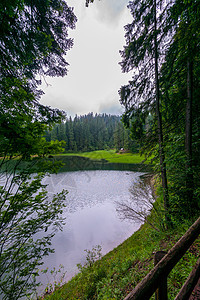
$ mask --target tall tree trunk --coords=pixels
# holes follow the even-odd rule
[[[158,67],[158,55],[157,34],[157,19],[156,12],[157,14],[156,5],[156,0],[154,0],[154,44],[155,74],[155,78],[156,98],[156,109],[158,128],[159,147],[160,161],[161,174],[163,191],[164,202],[165,216],[166,224],[167,226],[171,225],[171,220],[169,212],[169,196],[168,189],[167,176],[166,169],[165,156],[163,144],[163,134],[162,119],[160,109],[160,90],[159,86]]]
[[[186,161],[186,194],[188,206],[189,211],[190,210],[193,200],[193,189],[194,185],[193,180],[192,159],[192,112],[193,92],[193,64],[190,58],[188,58],[187,65],[187,95],[186,112],[186,116],[185,141]]]

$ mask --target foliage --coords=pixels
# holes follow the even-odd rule
[[[199,210],[200,206],[199,200],[194,196],[199,187],[198,179],[199,175],[199,165],[200,163],[198,151],[196,147],[199,143],[198,131],[199,125],[199,107],[198,103],[199,83],[199,46],[199,1],[190,2],[186,1],[176,1],[172,8],[170,17],[176,25],[172,42],[166,54],[165,60],[161,70],[161,76],[162,94],[164,105],[162,114],[164,118],[167,155],[167,161],[169,177],[169,184],[171,199],[172,214],[177,218],[187,217],[189,212],[190,215]]]
[[[64,152],[65,142],[66,141],[57,141],[59,140],[47,142],[45,138],[41,138],[40,142],[38,146],[38,152],[37,150],[38,156],[40,156],[45,157],[46,155],[59,153]]]
[[[144,0],[140,1],[134,0],[129,2],[128,7],[132,17],[132,23],[125,25],[125,34],[126,44],[120,53],[122,58],[120,65],[122,69],[122,72],[132,72],[132,78],[127,85],[121,87],[119,92],[120,96],[120,102],[125,106],[124,123],[128,125],[130,120],[137,120],[138,124],[137,128],[145,125],[145,120],[151,112],[155,116],[156,88],[155,60],[156,56],[161,61],[165,52],[165,44],[166,39],[170,42],[171,38],[165,31],[166,19],[170,3],[165,6],[164,1],[160,0]],[[160,70],[161,63],[159,63],[159,68]]]
[[[14,146],[15,150],[24,139],[20,135],[28,131],[40,134],[43,124],[48,124],[52,122],[57,122],[62,118],[63,113],[57,109],[52,109],[41,104],[38,101],[42,93],[37,89],[42,77],[46,75],[53,76],[62,76],[66,74],[67,63],[64,57],[66,53],[72,46],[72,40],[68,38],[68,28],[74,28],[76,19],[72,9],[68,7],[65,1],[59,0],[50,2],[45,0],[39,1],[23,1],[3,1],[0,5],[0,44],[0,55],[1,59],[0,70],[0,89],[1,99],[0,103],[1,107],[0,120],[2,125],[1,132],[5,138],[9,135],[14,138],[17,138]],[[38,122],[43,122],[39,125]]]
[[[168,211],[173,219],[187,217],[200,210],[200,204],[195,191],[199,189],[199,168],[200,164],[198,147],[199,143],[199,113],[200,109],[198,100],[200,75],[199,70],[199,1],[154,1],[150,0],[138,1],[129,1],[128,7],[133,17],[133,21],[125,26],[126,45],[121,53],[122,59],[121,66],[123,72],[132,72],[133,76],[131,81],[120,89],[121,102],[125,108],[125,112],[122,118],[124,124],[129,127],[132,135],[142,145],[142,152],[154,156],[157,163],[155,171],[160,173],[159,165],[165,169],[167,173],[166,185],[169,192],[169,197],[168,201],[169,207]],[[154,68],[158,59],[157,94],[156,89]],[[157,116],[155,103],[159,103],[160,113],[160,122]],[[161,149],[166,158],[158,160]],[[159,121],[162,125],[163,141],[160,135]],[[154,12],[156,3],[156,15]]]
[[[171,225],[169,206],[169,198],[167,177],[166,168],[164,143],[163,136],[163,125],[160,104],[160,92],[159,73],[162,57],[162,53],[164,48],[163,44],[166,38],[168,38],[164,27],[168,5],[164,5],[163,0],[148,0],[136,1],[130,1],[128,7],[130,10],[132,17],[132,23],[125,26],[126,34],[125,33],[126,45],[121,53],[122,61],[120,64],[123,72],[128,72],[133,71],[132,79],[126,86],[122,86],[120,90],[120,101],[125,107],[124,120],[126,125],[129,126],[129,121],[131,118],[133,127],[136,132],[135,134],[139,139],[144,138],[145,134],[149,136],[149,132],[146,133],[144,127],[145,121],[151,113],[154,117],[156,126],[154,126],[156,139],[156,144],[158,144],[158,155],[160,163],[160,170],[163,193],[163,198],[165,213],[166,224]]]
[[[91,151],[105,149],[110,149],[114,148],[118,149],[124,148],[134,152],[138,152],[138,146],[135,142],[130,139],[129,134],[129,130],[125,129],[122,124],[119,116],[110,115],[104,114],[97,114],[89,113],[88,115],[80,116],[75,116],[73,121],[71,117],[65,120],[65,122],[54,126],[51,131],[47,131],[45,136],[47,141],[57,140],[62,141],[63,139],[66,143],[65,150],[70,152],[85,151]]]
[[[85,4],[87,8],[89,5],[89,3],[93,3],[95,1],[93,0],[86,0],[86,3]]]
[[[25,295],[29,294],[36,284],[33,279],[37,274],[36,267],[41,264],[41,258],[53,251],[50,247],[51,243],[51,239],[57,230],[62,227],[63,219],[61,215],[63,210],[65,197],[67,192],[63,191],[51,198],[47,195],[46,186],[40,183],[45,174],[39,174],[32,177],[26,172],[16,174],[14,173],[9,174],[1,173],[1,179],[4,183],[0,191],[1,200],[0,223],[1,224],[0,237],[1,246],[0,251],[0,264],[1,268],[0,275],[1,279],[0,288],[3,295],[3,299],[17,299]],[[49,231],[46,235],[43,233]]]
[[[48,267],[45,269],[38,270],[38,273],[41,272],[41,274],[45,274],[48,281],[48,283],[46,287],[45,286],[44,296],[50,294],[57,289],[61,287],[64,283],[65,275],[66,275],[66,271],[64,271],[64,267],[63,265],[59,265],[59,269],[54,268],[50,270],[49,269]],[[36,294],[37,298],[38,300],[38,296],[39,298],[37,291]],[[53,278],[53,283],[52,280],[52,276]]]
[[[98,281],[105,276],[105,271],[101,266],[99,263],[99,259],[100,260],[102,256],[101,251],[102,249],[100,245],[96,245],[92,250],[85,250],[87,254],[86,257],[86,263],[83,265],[79,264],[77,265],[80,272],[79,283],[84,286],[82,286],[82,291],[84,291],[84,296],[86,299],[90,299],[94,297],[96,290]],[[94,265],[95,261],[97,263]]]
[[[68,28],[74,28],[76,20],[76,18],[71,8],[69,8],[65,2],[61,0],[52,1],[50,2],[46,0],[38,1],[21,0],[17,1],[2,1],[0,7],[1,46],[0,50],[1,62],[1,73],[5,76],[20,78],[25,77],[36,81],[37,85],[36,74],[55,76],[66,74],[66,69],[67,63],[65,60],[64,55],[72,46],[72,40],[68,36]]]
[[[60,151],[62,146],[60,142],[47,143],[42,137],[45,130],[55,122],[60,122],[65,114],[57,109],[52,109],[39,103],[42,92],[38,88],[43,76],[64,76],[67,71],[67,63],[65,59],[65,54],[72,46],[73,42],[68,36],[68,29],[75,27],[76,18],[72,9],[68,7],[65,1],[59,0],[51,1],[45,0],[39,1],[15,0],[13,1],[1,1],[0,6],[0,130],[0,174],[1,178],[0,197],[0,240],[1,244],[0,253],[0,274],[1,278],[0,293],[2,299],[17,299],[25,295],[30,294],[37,284],[35,279],[37,266],[41,264],[41,258],[51,252],[51,239],[57,229],[61,228],[63,220],[61,216],[65,198],[66,190],[50,199],[41,180],[45,174],[30,175],[36,161],[33,156],[44,156],[48,154],[51,147],[51,152]],[[52,166],[48,165],[44,168],[52,170]],[[27,168],[23,168],[26,160]]]
[[[5,157],[8,155],[20,155],[26,158],[38,152],[37,146],[45,129],[54,122],[59,122],[63,117],[63,112],[41,105],[38,101],[42,92],[37,90],[39,83],[38,76],[50,75],[51,76],[63,76],[66,72],[67,63],[63,55],[72,47],[72,40],[68,38],[68,28],[74,28],[76,19],[71,8],[62,0],[58,0],[51,2],[45,0],[41,1],[19,1],[3,1],[0,5],[0,55],[1,59],[0,68],[0,121],[1,125],[0,132],[1,157]]]
[[[78,264],[78,268],[81,272],[82,271],[88,267],[91,267],[94,263],[96,261],[100,259],[101,259],[102,255],[101,253],[102,249],[103,248],[99,245],[96,246],[92,248],[94,249],[90,250],[86,249],[85,252],[87,253],[86,258],[86,263],[84,265]]]

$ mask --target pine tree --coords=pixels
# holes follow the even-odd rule
[[[166,7],[162,8],[163,1],[149,0],[140,1],[136,0],[130,2],[128,6],[131,12],[133,18],[133,22],[125,26],[126,34],[126,45],[121,53],[122,59],[121,66],[123,71],[126,72],[133,70],[134,74],[132,79],[127,86],[123,86],[120,91],[121,102],[125,107],[125,114],[123,119],[129,121],[133,115],[144,115],[144,120],[150,112],[155,112],[157,117],[157,133],[159,145],[159,153],[164,202],[165,212],[166,224],[170,224],[169,209],[169,199],[167,179],[165,158],[163,138],[163,130],[160,103],[159,67],[162,58],[159,54],[165,38],[166,38],[163,23],[165,20]],[[157,9],[159,4],[160,10]]]
[[[193,210],[198,210],[198,205],[197,200],[192,196],[195,190],[194,177],[194,157],[197,157],[194,151],[194,144],[197,144],[197,139],[194,141],[194,135],[198,127],[199,111],[198,100],[199,78],[198,74],[199,56],[199,28],[200,24],[199,19],[200,12],[199,1],[175,1],[169,15],[173,29],[174,35],[166,56],[166,61],[163,66],[161,75],[163,96],[165,99],[166,108],[164,112],[165,114],[165,121],[171,145],[171,152],[174,156],[174,165],[172,174],[176,174],[176,181],[177,187],[181,185],[185,193],[180,196],[182,199],[187,198],[184,203],[185,211]],[[196,170],[199,164],[198,159],[196,161]],[[173,148],[179,150],[179,158],[177,152]],[[177,194],[181,193],[177,189]],[[182,177],[185,173],[185,179]],[[179,162],[179,166],[175,166]],[[185,180],[185,188],[183,183]]]
[[[126,143],[126,148],[131,150],[134,144],[133,150],[137,152],[137,147],[131,140],[129,136],[128,131],[124,128],[122,123],[119,117],[105,114],[101,115],[96,114],[95,116],[91,113],[83,116],[75,116],[74,121],[72,118],[66,119],[65,123],[56,125],[51,132],[44,135],[51,140],[62,139],[66,142],[66,151],[88,151],[106,149],[111,148],[115,148],[117,143],[118,144],[117,148],[125,147]],[[119,141],[115,142],[117,138]]]

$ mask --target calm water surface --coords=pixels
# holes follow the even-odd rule
[[[103,255],[105,254],[121,243],[131,235],[140,227],[141,223],[135,223],[128,221],[122,221],[116,210],[116,201],[125,200],[129,200],[131,196],[130,190],[139,179],[139,177],[143,173],[128,171],[104,171],[100,170],[96,171],[81,171],[61,173],[45,178],[45,184],[48,184],[48,189],[49,193],[54,193],[59,192],[63,189],[67,189],[69,192],[66,199],[66,207],[64,213],[67,220],[62,232],[58,232],[53,239],[52,245],[56,252],[49,255],[44,261],[43,268],[48,267],[58,269],[61,263],[64,267],[65,271],[67,271],[65,280],[69,280],[77,271],[77,264],[80,263],[84,264],[86,255],[85,248],[90,250],[97,245],[101,245]],[[52,280],[45,275],[41,275],[39,279],[46,283]]]

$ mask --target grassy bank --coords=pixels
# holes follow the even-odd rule
[[[52,294],[47,294],[41,299],[54,300],[98,300],[123,300],[128,293],[136,286],[153,267],[154,252],[162,250],[167,252],[179,239],[183,235],[193,222],[194,220],[189,221],[185,220],[183,224],[178,224],[171,230],[163,232],[159,229],[161,224],[156,224],[154,212],[149,216],[149,221],[153,223],[157,229],[152,228],[147,222],[136,232],[132,236],[110,252],[98,260],[94,262],[94,257],[98,257],[98,251],[92,251],[88,257],[87,262],[85,266],[79,266],[80,272],[68,282],[61,287],[55,289]],[[168,278],[168,284],[169,300],[174,299],[180,288],[188,276],[197,260],[200,250],[200,237],[196,241],[173,270]],[[144,158],[139,156],[139,154],[117,154],[113,151],[96,151],[94,152],[74,154],[86,157],[96,160],[106,159],[110,162],[131,163],[141,163]]]
[[[78,299],[82,300],[91,299],[112,300],[123,299],[152,268],[153,264],[154,252],[161,250],[168,251],[178,240],[182,236],[192,223],[193,222],[185,222],[172,231],[164,232],[159,232],[152,228],[147,224],[141,226],[140,230],[135,233],[128,239],[116,248],[99,260],[93,263],[91,256],[89,257],[87,266],[81,266],[81,273],[80,273],[67,283],[50,295],[46,295],[43,299],[53,300]],[[186,254],[172,271],[168,279],[169,299],[173,299],[186,279],[197,259],[200,249],[200,237],[187,252]]]
[[[98,162],[104,162],[124,164],[140,164],[144,163],[146,166],[150,163],[150,159],[145,160],[145,156],[141,156],[140,154],[136,153],[137,154],[127,153],[119,154],[114,151],[116,150],[101,150],[97,151],[88,152],[70,153],[63,153],[50,155],[51,158],[46,157],[43,159],[36,157],[32,157],[32,159],[27,161],[20,158],[21,157],[11,160],[7,160],[2,167],[2,171],[11,171],[15,168],[20,171],[24,170],[28,170],[33,173],[39,171],[49,171],[51,172],[58,171],[60,167],[64,164],[64,166],[68,166],[69,161],[65,162],[65,157],[67,158],[72,156],[77,157],[82,157],[89,158],[93,162],[97,161]],[[79,167],[81,170],[85,168],[87,164]],[[57,160],[52,160],[53,156]],[[76,164],[77,170],[79,166]],[[1,163],[1,158],[0,161]]]
[[[115,152],[115,150],[97,150],[99,151],[73,153],[65,153],[60,155],[65,156],[78,156],[90,158],[92,160],[106,160],[111,163],[119,163],[138,164],[143,162],[145,163],[149,163],[150,161],[150,159],[145,160],[145,156],[142,155],[142,156],[138,153],[126,153],[120,154]]]

